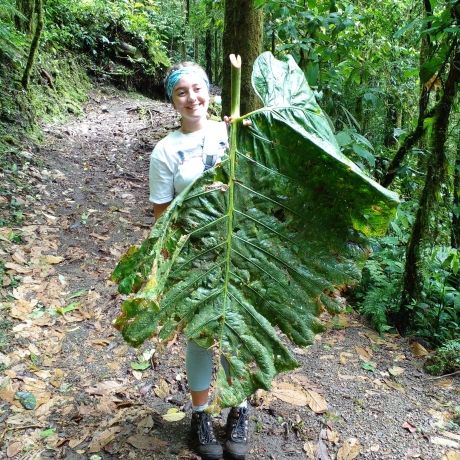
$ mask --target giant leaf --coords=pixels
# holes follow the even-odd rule
[[[155,225],[149,237],[140,248],[131,248],[112,273],[122,293],[132,293],[124,302],[116,325],[130,344],[138,345],[155,334],[165,341],[178,330],[183,330],[187,338],[205,347],[212,347],[228,359],[233,385],[228,385],[223,369],[219,370],[215,389],[222,406],[233,406],[258,388],[268,388],[277,373],[295,368],[298,364],[287,346],[286,338],[298,345],[308,345],[321,326],[318,316],[323,309],[338,311],[334,293],[338,286],[350,284],[359,279],[359,266],[368,253],[366,236],[383,234],[397,204],[397,197],[371,180],[341,153],[325,116],[317,104],[302,72],[291,57],[281,63],[269,53],[264,53],[255,62],[253,77],[254,88],[267,106],[232,122],[230,152],[228,158],[204,175],[177,197]],[[251,126],[243,127],[242,118],[250,118]]]

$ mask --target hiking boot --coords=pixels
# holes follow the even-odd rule
[[[224,448],[231,458],[238,460],[244,460],[247,452],[248,446],[249,418],[248,417],[249,409],[246,407],[237,407],[231,409],[227,419],[226,432],[226,442]]]
[[[197,453],[201,456],[203,460],[218,460],[222,458],[223,452],[222,446],[218,443],[214,434],[211,417],[205,412],[193,412],[191,422],[191,436],[193,445]]]

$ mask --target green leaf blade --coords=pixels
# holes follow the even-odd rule
[[[355,282],[360,278],[360,266],[368,254],[366,236],[383,235],[397,205],[397,196],[377,184],[341,153],[334,136],[305,81],[291,62],[280,65],[264,54],[256,67],[271,66],[274,72],[263,76],[269,83],[264,90],[256,71],[258,90],[268,102],[286,105],[265,108],[250,114],[251,127],[243,127],[240,120],[232,124],[232,147],[228,159],[206,173],[177,197],[153,229],[149,239],[123,259],[115,271],[114,278],[128,290],[139,290],[124,302],[121,315],[116,323],[127,341],[138,345],[156,332],[161,340],[168,340],[176,331],[184,331],[186,337],[204,347],[213,347],[227,358],[233,383],[230,387],[222,372],[218,373],[217,391],[219,403],[225,406],[235,405],[258,388],[268,388],[276,374],[295,368],[297,362],[278,332],[278,328],[295,344],[304,346],[312,342],[315,333],[323,328],[317,316],[325,309],[334,312],[341,309],[334,291]],[[278,86],[278,81],[287,81],[292,77],[297,83],[291,86]],[[280,98],[279,91],[289,93]]]

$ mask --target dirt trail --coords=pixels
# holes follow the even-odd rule
[[[148,157],[154,144],[179,122],[168,105],[106,88],[93,92],[84,117],[59,126],[48,126],[45,143],[38,153],[40,167],[28,166],[24,172],[31,178],[34,194],[23,198],[28,205],[24,228],[10,229],[22,235],[23,244],[2,242],[2,255],[9,273],[21,280],[13,291],[14,299],[3,307],[14,323],[13,341],[0,352],[1,375],[0,386],[0,458],[29,459],[197,459],[187,446],[189,407],[184,369],[182,338],[170,342],[166,353],[151,356],[157,344],[150,342],[137,351],[127,346],[111,325],[121,302],[114,285],[107,281],[116,261],[131,244],[140,243],[153,223],[147,192]],[[423,372],[418,350],[397,336],[379,337],[352,315],[326,319],[327,329],[310,348],[294,350],[303,367],[294,373],[280,377],[272,393],[259,392],[252,401],[251,451],[247,459],[393,459],[458,460],[460,456],[460,426],[453,422],[460,401],[459,378],[431,379]],[[188,414],[179,422],[166,422],[161,416],[171,407]],[[36,398],[34,409],[24,409],[25,401],[18,400],[18,391]],[[225,419],[215,419],[221,436]]]

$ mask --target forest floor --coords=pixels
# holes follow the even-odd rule
[[[117,261],[130,245],[141,242],[153,224],[152,209],[148,201],[148,159],[154,144],[179,122],[169,105],[110,88],[100,88],[93,91],[84,116],[64,124],[45,127],[46,140],[34,155],[34,161],[19,172],[28,183],[24,189],[16,191],[18,200],[25,206],[23,227],[0,229],[1,257],[5,262],[2,297],[10,293],[15,297],[0,310],[13,328],[4,335],[0,356],[0,459],[162,459],[198,459],[187,445],[191,410],[184,371],[184,342],[177,336],[160,355],[155,349],[157,343],[149,342],[138,350],[128,347],[112,325],[122,301],[109,277]],[[378,336],[354,313],[324,318],[326,329],[308,349],[294,349],[301,366],[296,372],[279,376],[271,392],[259,391],[251,401],[251,444],[248,460],[319,459],[391,459],[460,460],[460,376],[433,378],[423,372],[426,349],[397,335]],[[170,408],[186,413],[182,420],[170,423],[162,417]],[[226,417],[215,417],[218,434],[222,436]]]

